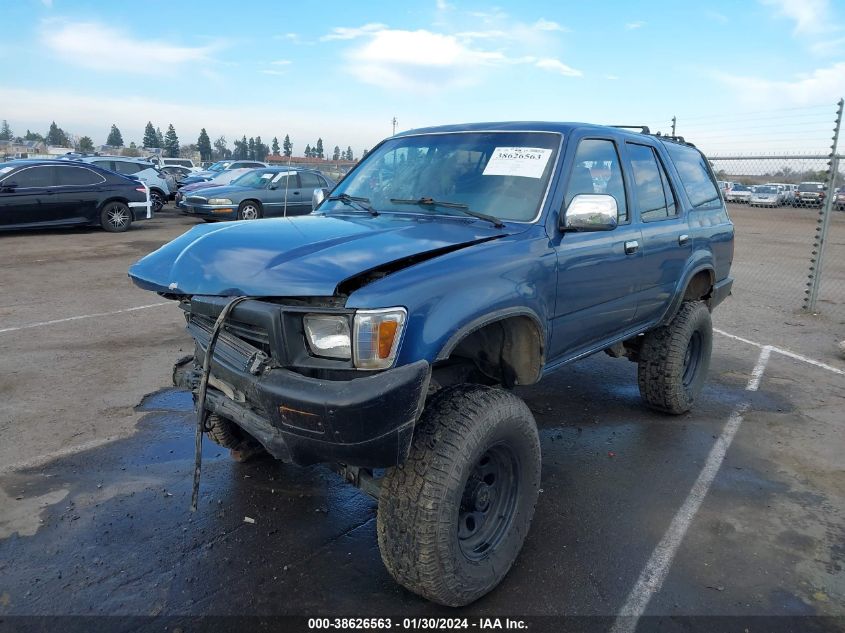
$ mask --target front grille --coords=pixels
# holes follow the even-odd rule
[[[207,199],[203,197],[195,196],[190,196],[185,200],[189,204],[205,204],[207,201]]]
[[[225,322],[221,336],[228,334],[227,339],[233,338],[246,343],[249,347],[264,352],[267,356],[271,356],[270,339],[269,334],[265,329],[255,325],[239,322],[230,318]],[[214,324],[214,320],[206,317],[196,315],[192,315],[191,322],[195,322],[210,334]]]

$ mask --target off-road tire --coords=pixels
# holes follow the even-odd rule
[[[206,429],[208,437],[217,444],[228,449],[235,449],[244,441],[246,434],[236,424],[225,418],[217,414],[211,413],[208,417]]]
[[[462,385],[444,389],[433,396],[417,424],[408,459],[401,465],[388,470],[381,483],[377,524],[378,542],[383,562],[395,580],[409,590],[435,602],[449,606],[466,605],[486,594],[502,580],[518,555],[530,526],[539,490],[541,464],[539,439],[533,415],[521,399],[501,389],[478,385]],[[512,467],[513,477],[500,477],[503,493],[492,492],[489,503],[491,522],[479,521],[478,536],[493,529],[489,546],[465,554],[468,541],[459,538],[459,520],[471,515],[464,514],[467,490],[479,490],[478,468],[490,454],[508,456],[501,458]]]
[[[678,312],[669,324],[655,329],[645,334],[639,353],[638,364],[638,383],[641,396],[648,405],[658,410],[675,415],[685,413],[691,409],[704,384],[709,366],[712,349],[712,326],[709,308],[701,301],[684,302]]]
[[[262,205],[258,202],[254,200],[247,200],[240,203],[237,213],[238,220],[252,220],[261,219],[263,216],[263,212]]]

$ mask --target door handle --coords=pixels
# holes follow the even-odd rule
[[[690,239],[688,234],[683,234],[679,236],[678,241],[679,245],[682,246],[686,245],[689,241]]]
[[[633,254],[637,252],[639,248],[639,244],[637,240],[625,241],[624,245],[625,253],[629,255]]]

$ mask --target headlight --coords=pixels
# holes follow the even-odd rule
[[[211,198],[208,200],[208,204],[213,205],[233,205],[233,203],[230,199],[222,198]]]
[[[356,313],[354,321],[354,352],[353,359],[355,366],[361,369],[382,369],[390,367],[393,363],[397,353],[402,331],[406,317],[406,310],[402,308],[390,308],[375,310],[361,310]]]
[[[317,356],[347,360],[351,359],[351,342],[348,318],[344,316],[308,314],[303,319],[305,333],[311,353]]]

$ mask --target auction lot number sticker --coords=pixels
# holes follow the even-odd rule
[[[496,147],[484,170],[482,175],[509,176],[517,176],[533,178],[541,178],[552,152],[552,149],[540,148],[516,147]]]

